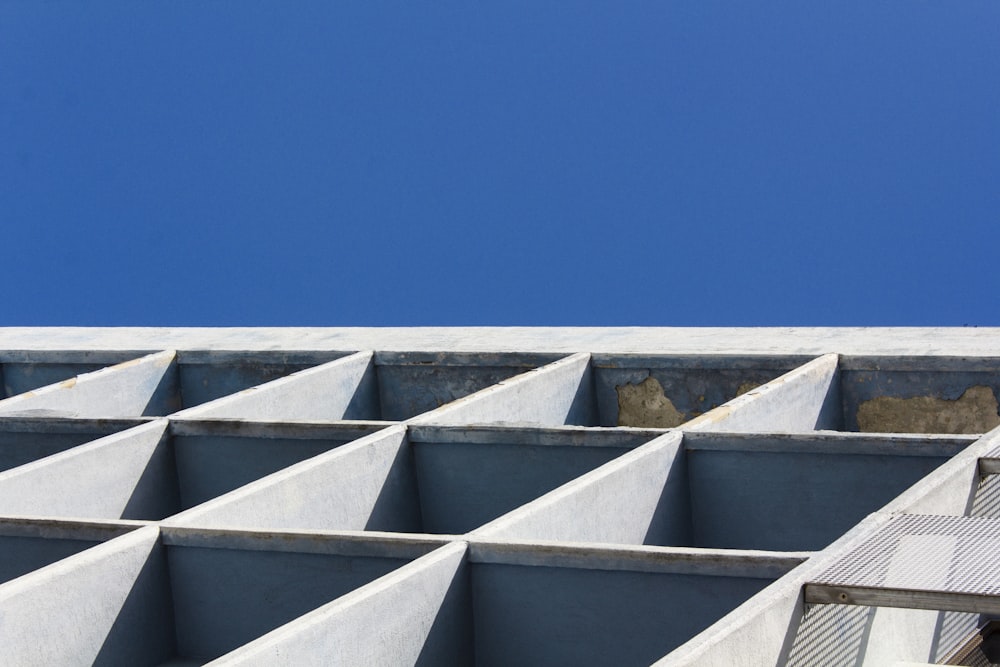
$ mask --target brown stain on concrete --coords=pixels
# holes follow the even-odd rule
[[[998,412],[998,400],[989,386],[974,386],[967,389],[958,399],[952,400],[923,396],[908,398],[878,397],[862,403],[858,406],[857,419],[860,432],[900,432],[956,434],[973,434],[984,433],[1000,425],[1000,416]]]
[[[670,399],[666,397],[662,385],[651,375],[639,384],[627,384],[616,387],[618,398],[618,425],[651,428],[672,428],[686,421],[686,417],[676,409]]]
[[[60,384],[61,387],[66,389],[73,388],[76,384],[77,380],[74,376],[74,378],[69,379],[62,382]]]
[[[742,382],[737,389],[735,396],[739,396],[749,392],[761,385],[755,382]]]

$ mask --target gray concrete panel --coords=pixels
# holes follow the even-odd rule
[[[313,420],[362,419],[404,420],[445,405],[530,369],[547,358],[536,355],[424,355],[402,354],[381,355],[376,360],[370,351],[343,358],[253,387],[180,412],[174,416],[180,418],[251,418],[257,420]],[[210,356],[198,365],[181,363],[180,372],[183,384],[189,383],[187,376],[195,374],[206,384],[218,370],[238,368],[238,359],[226,357],[226,366]],[[185,393],[185,405],[193,405],[202,396]]]
[[[854,527],[829,547],[780,578],[776,582],[729,613],[721,617],[683,645],[654,663],[656,667],[757,667],[765,665],[785,665],[795,644],[797,634],[806,609],[802,594],[803,585],[815,574],[821,571],[836,559],[834,553],[842,549],[848,549],[861,542],[889,520],[888,516],[873,514]]]
[[[508,665],[541,665],[608,666],[647,665],[679,645],[770,583],[768,579],[742,579],[681,575],[490,564],[473,564],[471,572],[477,667]]]
[[[693,545],[708,547],[781,550],[819,550],[826,546],[870,513],[880,508],[961,450],[965,443],[941,446],[937,456],[907,454],[908,443],[896,443],[894,448],[880,447],[876,436],[867,441],[841,441],[850,447],[826,446],[813,449],[789,447],[784,451],[759,451],[760,446],[790,444],[787,439],[765,441],[761,438],[742,437],[734,441],[745,446],[743,450],[688,449],[687,468],[691,498]]]

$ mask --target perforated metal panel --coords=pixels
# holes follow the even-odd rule
[[[830,567],[812,580],[808,588],[807,599],[814,602],[838,602],[848,604],[880,604],[916,608],[1000,612],[1000,520],[976,517],[901,515],[861,544],[841,557]]]

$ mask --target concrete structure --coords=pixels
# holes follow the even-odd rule
[[[37,329],[7,328],[0,338],[0,664],[345,665],[783,665],[988,664],[995,656],[992,619],[1000,617],[1000,329]]]

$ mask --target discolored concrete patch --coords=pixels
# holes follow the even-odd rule
[[[670,399],[665,396],[663,386],[651,375],[641,383],[616,386],[618,397],[618,426],[625,426],[655,428],[672,428],[686,421],[686,417],[676,409]]]
[[[909,398],[879,397],[860,403],[856,418],[861,432],[900,432],[923,433],[964,434],[984,433],[1000,425],[1000,416],[998,412],[998,400],[989,386],[974,386],[967,389],[959,399],[951,400],[928,396],[921,396]]]

